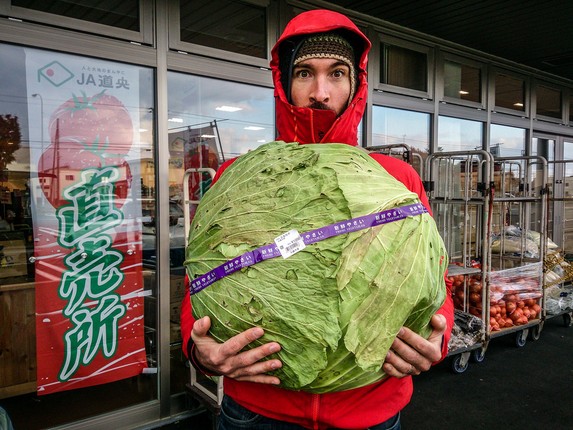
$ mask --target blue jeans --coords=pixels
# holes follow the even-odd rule
[[[221,412],[218,418],[217,430],[238,430],[242,429],[257,430],[301,430],[305,428],[291,423],[276,420],[254,413],[238,404],[229,397],[224,395]],[[400,419],[400,412],[397,415],[382,423],[370,427],[365,430],[401,430]]]

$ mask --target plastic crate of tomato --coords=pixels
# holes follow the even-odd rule
[[[508,269],[491,272],[489,277],[490,307],[490,330],[496,331],[506,328],[527,324],[529,321],[540,318],[541,312],[540,300],[542,296],[542,261]]]

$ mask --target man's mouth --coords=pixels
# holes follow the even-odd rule
[[[321,102],[317,101],[312,103],[307,107],[314,109],[325,110],[332,110],[329,106]]]

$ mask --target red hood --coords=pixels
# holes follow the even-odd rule
[[[313,10],[301,14],[290,21],[283,33],[271,51],[271,66],[275,91],[276,127],[278,131],[278,139],[288,142],[311,143],[345,143],[357,146],[357,128],[362,118],[365,107],[368,89],[366,68],[367,64],[367,57],[371,44],[367,38],[349,18],[336,12],[325,10]],[[345,32],[353,45],[357,59],[358,75],[357,89],[354,98],[341,116],[336,117],[335,112],[294,106],[288,102],[281,79],[280,60],[285,60],[288,50],[289,41],[298,36],[315,33],[327,32],[335,30]]]

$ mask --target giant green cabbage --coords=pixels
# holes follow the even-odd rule
[[[276,340],[283,347],[278,355],[284,366],[275,372],[284,388],[320,393],[349,389],[373,383],[385,377],[380,367],[398,331],[404,325],[427,337],[430,333],[429,320],[445,299],[444,271],[447,264],[444,246],[431,216],[424,214],[380,226],[330,238],[312,245],[286,259],[280,257],[263,261],[224,278],[191,297],[195,318],[209,315],[212,321],[211,335],[221,342],[253,326],[263,326],[265,334],[256,345]],[[294,229],[301,233],[355,217],[418,202],[418,197],[390,175],[362,149],[342,144],[299,145],[295,143],[271,142],[238,158],[205,195],[198,206],[190,231],[185,264],[191,280],[237,256],[269,243],[285,232]]]

